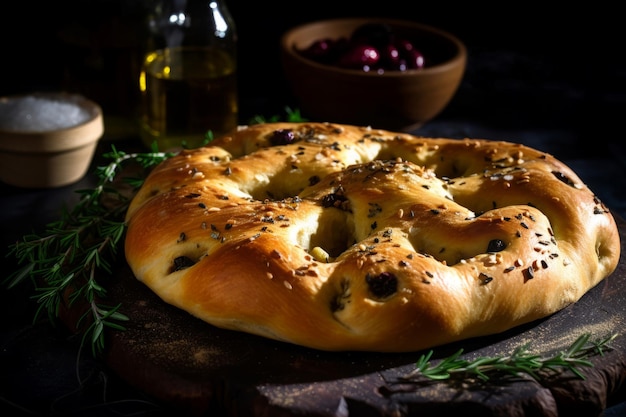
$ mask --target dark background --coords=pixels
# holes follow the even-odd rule
[[[239,36],[239,71],[242,120],[263,110],[281,109],[290,102],[288,89],[282,76],[278,48],[280,36],[289,28],[301,23],[329,17],[358,16],[386,16],[411,20],[440,27],[455,34],[467,44],[469,53],[468,69],[462,88],[467,95],[459,94],[447,111],[466,117],[480,116],[495,124],[519,123],[521,117],[514,107],[522,100],[528,100],[524,115],[548,124],[574,124],[582,128],[612,126],[623,117],[626,77],[623,64],[626,33],[619,8],[586,3],[579,7],[569,4],[567,8],[549,7],[538,2],[500,2],[487,7],[477,7],[474,2],[416,2],[395,0],[347,2],[326,0],[283,2],[230,0],[227,4],[237,24]],[[61,88],[80,88],[70,85],[91,71],[100,84],[82,88],[82,93],[99,101],[111,115],[127,105],[129,112],[135,98],[134,67],[124,60],[128,54],[137,52],[142,34],[142,16],[147,0],[35,0],[17,1],[3,2],[0,26],[1,57],[0,95]],[[78,29],[81,33],[69,41],[62,36],[70,28]],[[117,103],[117,108],[107,108],[110,101]],[[557,100],[561,110],[553,108]]]

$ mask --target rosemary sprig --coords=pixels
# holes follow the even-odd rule
[[[550,357],[542,357],[541,355],[529,352],[527,344],[516,348],[510,356],[490,357],[481,357],[471,360],[462,359],[463,348],[435,364],[431,364],[432,350],[420,357],[414,370],[400,379],[407,381],[414,380],[421,376],[434,380],[443,380],[451,378],[453,374],[471,376],[475,376],[484,381],[490,379],[488,374],[496,372],[514,375],[525,373],[537,380],[542,379],[541,371],[553,373],[568,369],[581,379],[586,379],[580,368],[585,367],[593,367],[593,363],[589,359],[592,355],[604,355],[604,352],[611,349],[610,344],[617,336],[616,334],[595,340],[590,340],[591,334],[585,333],[580,336],[566,349]]]
[[[80,301],[87,303],[88,308],[77,324],[87,326],[83,332],[82,344],[90,340],[93,354],[101,352],[104,345],[104,328],[125,329],[120,323],[129,319],[120,311],[120,305],[110,306],[99,303],[106,297],[106,290],[100,281],[105,275],[101,271],[111,274],[116,255],[126,228],[124,217],[132,196],[144,181],[143,177],[128,177],[121,180],[123,184],[114,185],[123,167],[132,160],[145,170],[155,166],[174,154],[158,152],[155,146],[150,153],[126,153],[118,150],[113,146],[112,151],[102,156],[112,160],[106,165],[95,168],[97,186],[93,189],[76,191],[81,195],[78,203],[70,210],[63,210],[60,219],[48,224],[43,234],[29,234],[9,247],[9,256],[15,255],[21,268],[9,275],[3,283],[10,289],[30,278],[36,290],[33,297],[38,303],[34,319],[35,321],[45,312],[52,321],[60,316],[61,309]]]

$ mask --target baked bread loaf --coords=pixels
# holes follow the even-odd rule
[[[552,314],[575,302],[616,268],[620,254],[619,231],[610,212],[572,170],[549,154],[518,144],[497,141],[426,138],[369,128],[325,123],[270,123],[243,127],[203,148],[181,152],[153,169],[127,211],[126,259],[135,276],[165,301],[213,325],[322,350],[399,352],[420,350],[468,338],[498,333]]]

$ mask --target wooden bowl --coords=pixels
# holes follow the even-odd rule
[[[104,131],[101,106],[79,95],[60,93],[36,93],[4,97],[0,99],[0,180],[10,185],[27,188],[47,188],[63,186],[74,183],[83,177],[87,171],[93,158],[97,144]]]
[[[295,99],[304,117],[314,121],[324,121],[371,126],[377,128],[408,131],[416,128],[434,118],[446,107],[457,91],[465,71],[467,56],[466,47],[458,38],[442,30],[418,23],[393,19],[371,18],[348,18],[319,21],[302,25],[288,30],[281,38],[281,56],[284,74]],[[429,62],[424,68],[404,71],[366,72],[359,69],[347,69],[317,62],[304,56],[301,52],[317,40],[349,37],[355,29],[366,23],[380,23],[388,25],[394,32],[414,41]]]

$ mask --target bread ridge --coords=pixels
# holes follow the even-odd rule
[[[213,325],[321,350],[399,352],[420,350],[460,340],[499,333],[550,315],[575,302],[616,269],[620,255],[619,233],[612,214],[572,170],[550,154],[516,143],[481,139],[426,138],[404,133],[339,123],[268,123],[241,127],[204,147],[182,151],[152,170],[127,211],[126,259],[135,276],[166,302]]]

